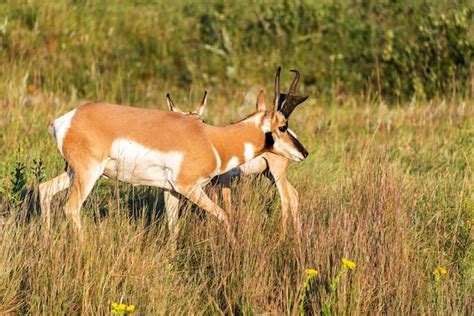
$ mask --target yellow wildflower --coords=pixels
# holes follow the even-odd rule
[[[443,276],[447,274],[447,270],[443,267],[440,266],[436,268],[433,272],[433,273],[436,277],[440,277]]]
[[[128,306],[127,306],[126,310],[129,312],[133,312],[135,310],[135,306],[132,304]]]
[[[307,276],[307,278],[312,278],[318,275],[318,271],[315,269],[306,269],[305,272]]]
[[[355,270],[356,266],[356,265],[353,261],[343,258],[342,261],[343,266],[348,269],[351,270]]]
[[[118,310],[123,311],[125,311],[127,307],[127,305],[125,304],[119,304],[118,306]]]
[[[118,304],[116,303],[112,303],[112,307],[113,309],[117,309],[118,308]]]

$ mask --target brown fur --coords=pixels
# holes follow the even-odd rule
[[[109,169],[108,162],[121,163],[121,157],[112,157],[112,146],[116,140],[129,140],[151,150],[162,153],[178,152],[182,159],[179,167],[169,167],[179,173],[171,178],[163,178],[163,182],[153,182],[154,177],[162,177],[151,173],[152,183],[146,177],[138,180],[125,179],[135,184],[152,184],[175,190],[223,222],[232,241],[232,234],[230,224],[224,210],[210,200],[201,187],[213,177],[227,171],[229,161],[234,157],[238,158],[237,166],[269,150],[296,160],[303,160],[307,155],[306,150],[287,132],[279,132],[278,128],[287,124],[287,120],[280,111],[274,109],[265,112],[259,111],[244,120],[232,125],[220,127],[207,125],[191,116],[178,113],[128,107],[104,103],[91,103],[79,107],[71,115],[69,128],[64,127],[64,136],[61,151],[70,168],[69,174],[63,174],[40,185],[40,195],[43,217],[49,230],[50,218],[50,203],[53,195],[71,186],[70,195],[65,206],[65,212],[81,237],[80,209],[98,178],[103,174],[113,177],[116,170]],[[245,147],[247,143],[253,146],[253,154],[245,156]],[[273,138],[273,148],[268,147],[266,133]],[[165,172],[169,166],[158,164],[159,172]],[[198,113],[202,112],[206,99],[205,95]],[[276,79],[279,88],[279,69]],[[132,169],[137,166],[128,164]],[[148,165],[142,165],[147,171]],[[170,222],[177,222],[174,218]],[[175,209],[173,216],[177,214]]]
[[[151,149],[163,152],[177,151],[186,153],[183,160],[178,180],[179,184],[185,186],[194,184],[199,177],[210,177],[215,170],[217,162],[212,150],[212,143],[222,159],[222,166],[226,166],[230,159],[235,155],[242,164],[244,160],[243,154],[245,142],[251,143],[258,149],[263,150],[264,140],[263,136],[259,137],[261,133],[255,125],[251,123],[241,122],[230,126],[218,127],[207,125],[198,120],[177,113],[115,105],[103,103],[91,103],[77,108],[69,129],[63,141],[63,151],[65,158],[73,169],[92,160],[102,162],[109,156],[112,144],[116,139],[123,138],[129,139]]]

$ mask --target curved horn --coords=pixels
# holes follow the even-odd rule
[[[294,95],[296,91],[296,88],[300,79],[300,72],[297,70],[290,70],[290,71],[295,73],[295,77],[290,87],[290,89],[288,93],[289,96]]]
[[[205,107],[207,103],[207,91],[205,91],[204,94],[203,98],[200,103],[199,102],[198,108],[196,113],[200,116],[202,116],[204,112]]]
[[[276,73],[275,80],[275,88],[274,103],[275,109],[277,109],[279,108],[280,90],[280,80],[281,66],[279,66]]]
[[[289,96],[281,110],[281,113],[288,119],[291,114],[296,107],[300,104],[304,102],[309,96]]]

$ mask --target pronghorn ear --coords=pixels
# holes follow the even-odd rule
[[[259,111],[264,111],[266,110],[266,106],[264,90],[262,88],[259,93],[257,99],[256,110]]]
[[[265,111],[264,117],[266,118],[270,118],[268,119],[273,120],[277,111],[276,111],[273,107]]]
[[[166,96],[166,98],[167,104],[170,110],[170,111],[177,112],[183,114],[184,112],[175,105],[171,98],[169,92]]]
[[[170,111],[175,111],[175,106],[173,102],[170,97],[170,96],[169,92],[166,96],[166,100],[168,107]]]
[[[199,102],[198,108],[196,112],[199,116],[202,116],[204,112],[207,102],[207,91],[205,91],[204,94],[203,98],[200,103]]]

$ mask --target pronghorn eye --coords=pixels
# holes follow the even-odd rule
[[[282,126],[279,127],[280,132],[284,133],[285,132],[287,131],[288,126],[286,125]]]

